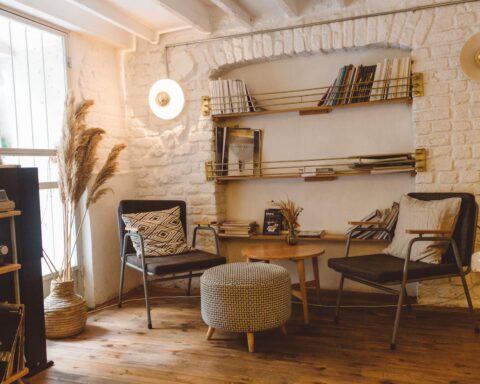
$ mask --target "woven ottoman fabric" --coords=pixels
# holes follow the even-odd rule
[[[214,267],[204,272],[200,280],[201,296],[201,311],[204,322],[211,327],[233,332],[255,332],[275,328],[285,324],[291,314],[291,282],[289,272],[284,268],[277,265],[261,263],[231,263]]]

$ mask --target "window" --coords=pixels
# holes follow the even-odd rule
[[[0,153],[4,164],[19,164],[24,167],[37,167],[39,174],[43,248],[58,270],[61,265],[63,250],[63,236],[57,235],[63,231],[62,209],[58,191],[55,147],[60,139],[67,87],[65,39],[66,34],[0,11],[0,101]],[[44,275],[51,273],[44,261],[42,266]]]

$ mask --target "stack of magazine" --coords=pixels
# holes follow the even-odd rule
[[[219,225],[219,237],[250,237],[256,233],[257,224],[256,221],[248,221],[237,220],[233,221],[226,221]]]
[[[345,233],[347,237],[352,232],[352,238],[363,239],[379,239],[377,240],[389,239],[391,233],[393,236],[393,231],[398,218],[399,210],[399,203],[393,202],[392,207],[384,210],[375,210],[360,220],[366,222],[372,222],[372,225],[354,226],[348,229]],[[377,228],[379,227],[386,229],[385,231],[357,231],[361,228]],[[383,223],[380,225],[373,224],[378,222]]]
[[[361,102],[376,101],[388,99],[404,98],[410,96],[410,89],[411,61],[410,57],[396,57],[392,59],[388,58],[374,65],[346,65],[340,68],[337,77],[332,85],[328,89],[318,104],[318,106],[331,106]]]
[[[261,159],[261,130],[248,128],[215,127],[215,172],[216,176],[244,176],[257,175],[260,173]]]
[[[356,169],[360,169],[369,170],[371,174],[389,173],[396,172],[411,172],[415,165],[415,160],[411,154],[404,153],[402,154],[376,155],[372,155],[361,157],[359,161],[352,164],[349,168]]]
[[[210,81],[209,85],[209,89],[211,100],[211,109],[213,115],[220,114],[251,112],[256,111],[255,105],[246,85],[243,80],[237,79],[220,79],[216,80]]]

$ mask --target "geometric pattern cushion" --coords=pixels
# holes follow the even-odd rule
[[[143,238],[144,242],[145,257],[166,256],[180,254],[190,251],[191,249],[186,242],[185,236],[180,218],[180,207],[175,207],[168,210],[123,214],[122,218],[127,227],[136,228]],[[141,257],[141,243],[136,237],[132,237],[132,242],[138,256]]]

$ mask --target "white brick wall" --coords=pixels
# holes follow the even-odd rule
[[[184,113],[172,122],[162,122],[155,118],[148,109],[146,102],[149,87],[154,81],[166,76],[162,55],[168,39],[182,40],[182,35],[172,34],[156,47],[139,41],[136,52],[127,54],[125,60],[127,114],[132,152],[132,164],[136,174],[136,188],[138,197],[183,197],[187,200],[190,224],[195,219],[221,219],[224,209],[222,187],[205,181],[204,161],[211,158],[212,123],[199,117],[201,96],[208,93],[208,79],[236,67],[252,63],[301,54],[318,54],[357,47],[377,46],[411,48],[415,71],[423,71],[425,82],[425,97],[414,100],[412,124],[415,132],[415,145],[428,148],[428,172],[418,175],[416,181],[417,191],[466,191],[478,193],[480,145],[480,84],[467,80],[458,65],[458,56],[463,43],[472,34],[479,31],[480,3],[471,3],[426,10],[323,25],[271,33],[260,33],[253,36],[210,42],[201,45],[174,48],[169,51],[170,76],[180,82],[186,93],[187,101]],[[433,283],[419,287],[420,302],[438,301],[437,288],[442,290],[441,298],[457,296],[458,286],[448,281],[440,285]]]

